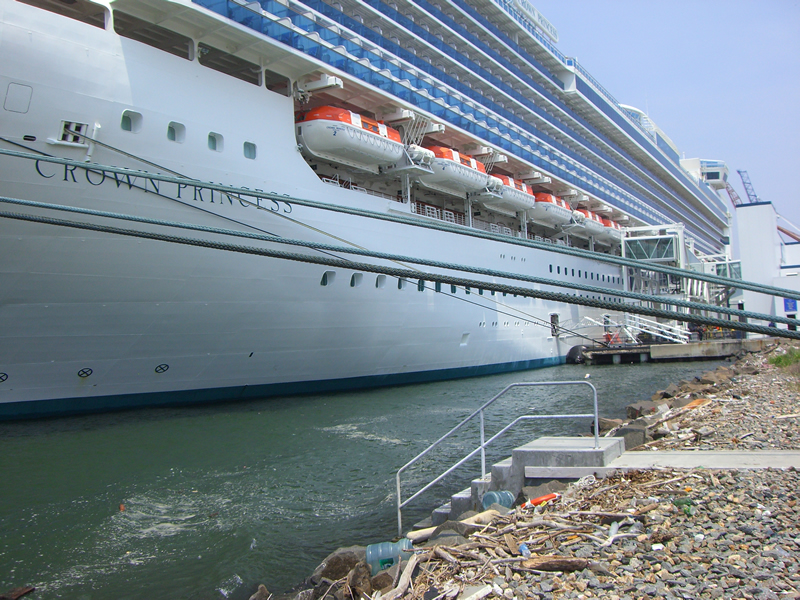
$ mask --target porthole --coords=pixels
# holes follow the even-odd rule
[[[179,143],[183,143],[185,139],[185,127],[183,124],[175,122],[169,122],[167,130],[167,136],[168,140],[173,141]]]
[[[419,279],[417,283],[417,290],[421,292],[425,290],[425,280],[421,279]]]
[[[122,130],[137,133],[141,130],[143,119],[142,115],[136,111],[126,110],[122,113],[120,126]]]
[[[399,279],[398,280],[397,289],[400,290],[401,290],[405,289],[407,281],[405,279],[401,278]]]
[[[441,291],[441,282],[437,282],[439,281],[435,282],[435,291],[438,293],[442,292]]]
[[[456,294],[457,289],[455,285],[451,285],[451,294]]]
[[[557,268],[557,274],[561,275],[560,274],[561,272],[561,268],[559,265]]]
[[[381,275],[376,276],[375,286],[376,288],[381,289],[385,288],[386,284],[386,275]]]
[[[465,294],[468,295],[472,292],[471,291],[470,287],[466,286],[465,287]]]
[[[208,148],[213,151],[222,152],[224,147],[224,140],[222,135],[211,131],[208,135]]]
[[[552,273],[553,271],[553,267],[551,263],[549,266],[549,272]]]
[[[335,278],[335,271],[327,271],[323,273],[320,283],[321,286],[327,286],[332,284]]]
[[[363,279],[363,274],[361,273],[354,273],[351,277],[350,283],[350,287],[360,287],[362,283]]]
[[[245,158],[253,160],[256,158],[256,144],[249,142],[244,142],[243,149],[243,153]]]

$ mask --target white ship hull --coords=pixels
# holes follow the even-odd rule
[[[598,312],[578,306],[446,286],[439,292],[430,280],[421,292],[415,279],[404,283],[372,272],[248,254],[0,217],[0,418],[68,413],[131,406],[195,402],[400,383],[491,373],[560,363],[579,337],[549,329],[552,315],[565,327]],[[558,272],[593,271],[619,281],[620,269],[593,260],[555,254],[502,241],[420,227],[297,204],[295,198],[382,214],[411,216],[410,204],[324,184],[298,150],[293,119],[293,100],[99,28],[11,0],[1,0],[0,52],[20,59],[1,63],[0,88],[8,96],[0,122],[0,149],[86,161],[90,169],[6,155],[0,156],[0,197],[359,248],[542,277]],[[1,202],[0,211],[268,248],[325,257],[361,258],[270,243]],[[94,165],[108,165],[171,174],[282,195],[285,200],[225,195],[199,186],[117,174]],[[63,123],[87,125],[83,132],[98,143],[62,141]],[[242,156],[244,143],[257,145],[256,157]],[[419,278],[432,274],[463,275],[425,267]],[[362,259],[375,264],[398,268],[397,262]],[[275,43],[276,52],[290,52]]]

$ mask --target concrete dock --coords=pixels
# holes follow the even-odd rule
[[[635,363],[667,361],[704,360],[720,359],[736,355],[741,351],[754,352],[762,351],[770,339],[728,339],[699,341],[685,344],[658,344],[627,346],[595,347],[586,348],[581,354],[584,363],[588,365]]]

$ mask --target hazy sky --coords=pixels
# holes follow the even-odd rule
[[[800,0],[668,0],[531,0],[532,4],[557,28],[560,37],[557,46],[566,56],[573,56],[621,103],[640,107],[674,142],[683,156],[725,160],[731,172],[729,180],[744,202],[748,202],[736,168],[746,170],[760,199],[773,202],[776,210],[800,228],[800,186],[793,177],[800,174]]]

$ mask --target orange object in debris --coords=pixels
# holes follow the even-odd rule
[[[562,495],[558,493],[552,493],[550,494],[544,495],[527,501],[521,505],[521,508],[528,508],[541,505],[553,501],[558,500]]]
[[[120,504],[119,506],[119,510],[122,512],[123,512],[127,509],[126,508],[124,504]]]

